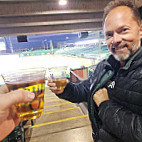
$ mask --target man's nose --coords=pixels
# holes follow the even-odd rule
[[[117,44],[121,42],[122,38],[121,37],[118,33],[114,33],[113,36],[112,42],[113,44]]]

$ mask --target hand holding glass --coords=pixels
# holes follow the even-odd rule
[[[41,115],[43,111],[44,101],[45,80],[45,78],[46,68],[32,68],[30,69],[24,69],[19,71],[8,73],[1,74],[4,79],[5,83],[10,91],[17,90],[17,89],[22,90],[27,90],[32,92],[35,93],[35,98],[33,101],[25,103],[20,103],[16,105],[16,109],[18,117],[22,120],[26,120],[39,118]]]
[[[64,89],[67,83],[67,77],[66,79],[67,75],[67,67],[65,66],[61,66],[59,67],[55,67],[49,68],[50,77],[51,77],[54,83],[56,83],[57,90],[61,90]]]

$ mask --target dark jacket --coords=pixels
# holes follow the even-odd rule
[[[129,60],[123,68],[120,68],[120,65],[118,61],[116,61],[112,55],[106,60],[104,60],[98,64],[93,74],[86,80],[80,83],[69,83],[62,94],[58,95],[61,98],[77,103],[86,101],[88,104],[89,117],[91,121],[93,132],[93,137],[95,142],[142,142],[142,48],[136,52]],[[104,87],[108,88],[107,89],[110,100],[101,103],[98,109],[96,105],[93,100],[93,96],[95,92],[99,89]]]

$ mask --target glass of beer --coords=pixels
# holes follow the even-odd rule
[[[58,67],[54,67],[48,68],[49,70],[50,77],[51,77],[54,83],[56,83],[57,89],[59,90],[64,89],[66,85],[67,75],[67,67],[65,66],[60,66]]]
[[[32,92],[35,93],[35,97],[34,100],[26,103],[22,103],[16,104],[16,110],[18,117],[22,120],[26,120],[39,118],[43,112],[44,102],[45,81],[45,77],[46,69],[44,68],[31,68],[29,69],[23,69],[16,71],[8,73],[6,73],[2,74],[2,76],[10,92],[11,91],[19,89],[17,90],[27,90]]]

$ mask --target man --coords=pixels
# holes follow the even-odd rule
[[[50,77],[48,84],[51,90],[56,93],[58,97],[77,103],[85,101],[88,102],[88,107],[89,115],[91,122],[93,130],[93,137],[95,142],[142,142],[142,82],[142,49],[141,47],[142,29],[140,17],[138,10],[131,2],[127,1],[111,1],[106,7],[104,12],[104,16],[103,27],[106,39],[107,47],[111,51],[112,55],[106,60],[101,61],[97,66],[93,74],[86,80],[78,84],[74,83],[68,82],[64,90],[57,90],[56,86]]]
[[[31,101],[34,99],[35,95],[35,94],[28,91],[22,90],[17,90],[10,92],[8,92],[8,87],[7,89],[6,85],[4,85],[0,87],[0,141],[4,139],[8,134],[10,134],[15,127],[19,124],[20,120],[17,116],[14,110],[14,106],[12,106],[18,103],[22,103],[26,102]]]

